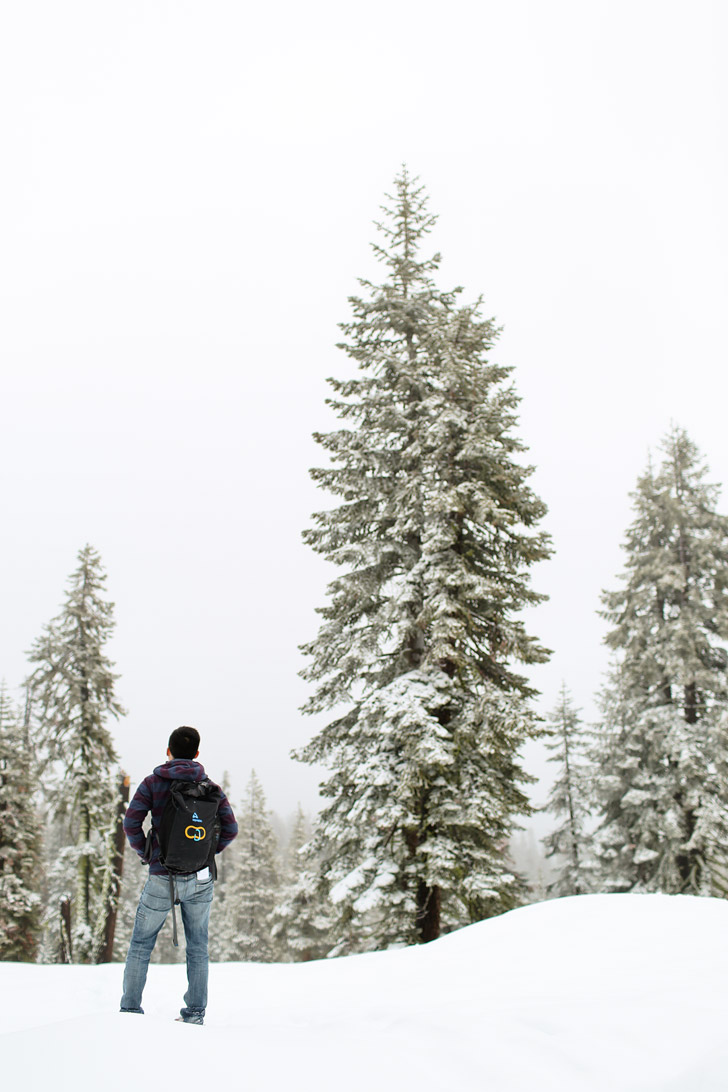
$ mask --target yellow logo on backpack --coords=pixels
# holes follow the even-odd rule
[[[185,837],[192,840],[201,841],[206,837],[206,831],[204,827],[200,826],[187,826],[185,830]]]

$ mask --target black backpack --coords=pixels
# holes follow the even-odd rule
[[[216,877],[215,855],[220,835],[220,821],[217,813],[222,796],[221,790],[208,779],[200,782],[177,780],[171,782],[169,795],[161,816],[159,827],[156,832],[159,848],[159,862],[169,874],[173,919],[173,943],[177,947],[177,935],[175,907],[174,875],[194,873],[206,867],[210,867],[212,878]],[[148,863],[151,859],[153,839],[155,832],[152,827],[148,834],[144,858]]]
[[[206,866],[214,867],[214,857],[220,835],[220,821],[217,814],[221,798],[221,790],[207,779],[201,782],[176,780],[171,783],[169,796],[164,808],[157,833],[160,852],[159,861],[169,873],[190,873],[198,871]]]

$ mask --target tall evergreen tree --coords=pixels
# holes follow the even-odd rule
[[[328,905],[321,897],[318,882],[316,863],[308,851],[308,843],[311,836],[310,823],[299,804],[298,811],[286,855],[284,876],[280,895],[272,916],[273,927],[272,932],[277,958],[283,961],[306,961],[324,958],[333,946],[331,917]]]
[[[697,449],[684,430],[674,427],[661,445],[665,456],[658,471],[648,468],[633,493],[635,517],[625,538],[626,568],[620,589],[604,594],[605,616],[614,626],[605,640],[618,656],[604,700],[597,760],[598,799],[603,815],[598,841],[602,883],[611,889],[698,893],[718,893],[728,840],[728,754],[725,715],[728,692],[728,655],[723,645],[728,638],[728,519],[717,512],[719,488],[704,481],[707,471]]]
[[[518,397],[507,381],[510,370],[487,360],[498,331],[476,304],[459,303],[460,289],[440,290],[432,279],[441,258],[420,253],[434,222],[423,188],[402,169],[378,227],[382,241],[373,247],[387,274],[380,285],[360,280],[364,295],[350,299],[353,317],[341,327],[347,339],[341,347],[361,371],[359,377],[329,380],[335,396],[328,401],[345,427],[315,436],[334,464],[311,472],[314,480],[341,501],[334,510],[317,513],[304,541],[343,570],[331,584],[318,637],[304,649],[311,659],[304,676],[317,687],[304,711],[337,713],[299,757],[333,769],[322,791],[329,799],[311,848],[321,863],[321,881],[337,908],[338,952],[431,940],[441,932],[513,906],[521,889],[507,862],[507,844],[516,814],[529,810],[517,752],[536,727],[527,700],[532,693],[515,666],[543,661],[549,655],[525,630],[519,611],[544,599],[530,588],[528,568],[550,553],[547,535],[534,529],[546,508],[526,484],[532,469],[518,460],[524,448],[512,433]]]
[[[296,879],[301,871],[302,853],[311,836],[311,823],[299,802],[292,824],[288,841],[282,861],[281,879],[287,882]]]
[[[277,842],[271,823],[262,785],[253,770],[238,817],[239,834],[231,849],[235,850],[233,861],[228,861],[225,889],[224,913],[218,927],[219,934],[217,941],[220,959],[262,962],[269,962],[275,959],[271,916],[278,898],[279,871]]]
[[[132,933],[139,900],[139,893],[145,882],[148,874],[148,869],[125,840],[124,857],[121,888],[117,910],[117,922],[113,958],[113,962],[121,962],[125,960]],[[164,930],[161,931],[152,956],[153,961],[159,946]]]
[[[236,847],[234,842],[224,853],[217,855],[216,860],[217,877],[215,883],[215,895],[211,911],[209,935],[209,955],[211,960],[218,961],[229,959],[234,928],[232,921],[232,914],[227,912],[233,908],[228,905],[228,894],[234,898],[232,878],[236,870]],[[231,786],[229,772],[225,769],[220,785],[226,797],[231,798]]]
[[[552,729],[552,737],[545,745],[551,753],[549,761],[558,764],[558,773],[551,789],[545,809],[562,821],[544,840],[548,858],[557,857],[558,872],[548,887],[548,895],[559,896],[584,894],[592,889],[592,865],[589,833],[587,829],[590,811],[589,774],[586,758],[587,749],[584,726],[571,694],[563,683],[557,704],[548,718]]]
[[[104,648],[114,629],[113,604],[104,598],[106,578],[98,553],[88,545],[79,552],[77,570],[72,574],[62,611],[47,626],[28,656],[36,666],[28,681],[38,728],[38,737],[46,765],[43,783],[54,820],[63,822],[70,843],[59,855],[54,895],[70,901],[72,913],[71,945],[74,961],[95,961],[94,935],[99,913],[108,913],[108,902],[100,897],[108,854],[109,831],[116,826],[116,794],[112,770],[117,758],[106,722],[109,716],[117,718],[125,713],[115,696],[116,676]],[[75,872],[72,882],[67,870]]]
[[[36,958],[40,928],[40,897],[38,893],[41,877],[39,845],[40,837],[39,822],[34,800],[34,777],[32,757],[21,717],[8,696],[3,682],[0,686],[0,960],[32,961]]]
[[[130,777],[121,771],[117,782],[116,817],[107,830],[104,865],[99,891],[100,897],[93,939],[93,951],[96,962],[111,962],[113,957],[118,911],[121,897],[126,840],[123,827],[123,822],[129,799]]]

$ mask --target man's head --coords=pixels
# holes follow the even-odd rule
[[[187,726],[181,726],[171,733],[168,744],[168,755],[177,759],[195,759],[199,751],[200,736],[195,728]]]

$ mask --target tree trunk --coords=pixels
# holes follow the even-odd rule
[[[73,955],[72,950],[71,911],[71,905],[69,897],[65,897],[61,900],[59,909],[60,915],[59,928],[60,926],[60,946],[61,962],[66,963],[71,963]]]
[[[697,723],[698,715],[697,711],[698,701],[696,682],[692,681],[685,686],[684,701],[684,718],[687,724],[691,725]]]
[[[440,936],[441,926],[441,893],[438,885],[430,887],[422,880],[418,885],[417,900],[417,924],[421,942],[426,943],[436,939]]]
[[[565,766],[569,819],[572,865],[574,872],[574,894],[579,895],[583,893],[580,878],[581,874],[578,843],[579,833],[577,829],[570,772],[567,754]]]
[[[119,780],[116,818],[113,832],[112,851],[109,863],[107,884],[101,912],[104,916],[104,928],[102,944],[96,959],[96,963],[110,963],[113,958],[113,949],[119,899],[122,881],[125,840],[123,821],[127,804],[129,799],[130,777],[122,772]]]
[[[91,955],[90,946],[90,881],[91,863],[88,848],[82,850],[78,858],[74,907],[75,928],[77,932],[76,957],[82,962],[88,962]],[[81,802],[79,809],[78,847],[87,847],[91,836],[89,808]],[[88,793],[88,788],[85,784],[81,789],[82,800]]]
[[[672,686],[670,681],[665,678],[662,685],[663,700],[665,704],[672,704]],[[659,620],[660,630],[665,621],[665,599],[658,596],[656,604],[656,609]]]

